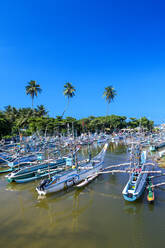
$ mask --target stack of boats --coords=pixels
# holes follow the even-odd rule
[[[66,162],[67,157],[74,157],[80,148],[78,147],[74,149],[70,146],[70,150],[67,154],[62,155],[59,148],[58,150],[52,145],[48,144],[44,144],[44,148],[41,143],[39,151],[37,145],[35,148],[28,145],[28,149],[27,151],[25,141],[22,145],[19,144],[19,148],[14,144],[12,149],[4,151],[4,146],[2,152],[0,154],[0,158],[3,163],[2,168],[0,172],[1,173],[11,172],[6,177],[9,182],[13,182],[22,183],[31,181],[37,179],[42,178],[49,175],[49,176],[60,171],[64,169]],[[33,153],[28,151],[33,149]]]
[[[99,154],[92,158],[90,153],[87,160],[78,162],[77,153],[80,147],[76,145],[83,141],[85,145],[92,142],[92,136],[87,138],[82,138],[73,142],[73,140],[64,138],[60,140],[56,138],[49,139],[33,137],[21,143],[16,143],[6,147],[4,145],[0,147],[1,150],[0,155],[0,162],[6,163],[0,173],[11,172],[6,177],[8,182],[12,182],[23,183],[32,181],[38,179],[43,179],[36,188],[39,195],[44,195],[66,189],[72,186],[79,188],[88,184],[101,174],[106,168],[103,169],[104,158],[108,147],[109,138],[108,136],[100,135],[96,139],[97,143],[104,143],[103,147]],[[143,193],[148,182],[148,201],[152,202],[154,199],[154,193],[152,189],[151,181],[148,181],[148,171],[150,171],[150,164],[147,160],[147,152],[143,150],[141,145],[134,143],[130,149],[131,159],[131,167],[129,180],[124,188],[122,193],[125,200],[132,202],[138,199]],[[96,137],[93,137],[94,141]]]
[[[58,140],[47,140],[44,138],[41,139],[36,137],[32,137],[32,138],[19,143],[13,143],[7,146],[4,145],[0,147],[1,150],[0,155],[0,162],[3,162],[2,169],[0,173],[10,172],[6,177],[8,182],[24,183],[32,181],[38,179],[43,179],[39,185],[36,189],[39,194],[46,194],[52,192],[56,192],[63,189],[71,186],[76,185],[76,187],[82,187],[89,183],[97,177],[102,169],[105,155],[108,147],[108,142],[104,144],[104,145],[100,153],[93,158],[89,152],[89,158],[85,160],[78,161],[77,157],[77,153],[80,147],[76,145],[77,141],[73,142],[70,138],[66,149],[66,139],[63,139],[63,142]],[[97,140],[99,144],[108,140],[105,136],[99,136]],[[84,144],[89,143],[90,139],[83,139]],[[62,151],[67,151],[65,150],[70,150],[68,152],[62,155]]]

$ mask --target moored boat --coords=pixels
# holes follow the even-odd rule
[[[54,169],[61,165],[65,164],[66,160],[65,158],[61,158],[53,161],[45,161],[41,163],[35,164],[31,164],[24,166],[22,167],[24,168],[17,169],[13,171],[9,174],[6,177],[8,182],[13,182],[13,181],[17,182],[21,182],[21,183],[29,181],[32,181],[32,179],[42,178],[39,176],[41,176],[40,172],[45,173],[47,173],[47,170]]]
[[[145,165],[146,161],[146,151],[141,152],[140,149],[141,148],[138,148],[135,155],[135,159],[137,164],[135,166],[129,180],[124,189],[122,193],[125,200],[128,201],[132,202],[138,199],[143,193],[144,192],[147,180],[147,176],[148,176],[147,172],[149,169],[149,165]],[[146,170],[146,174],[145,172]]]
[[[36,189],[39,195],[45,195],[49,193],[56,192],[60,191],[66,188],[68,188],[74,185],[78,185],[81,182],[95,175],[98,175],[99,173],[102,169],[104,158],[108,145],[108,143],[106,143],[103,148],[101,152],[89,162],[86,164],[76,167],[76,169],[73,165],[68,171],[54,176],[50,179],[49,179],[42,181]]]
[[[147,200],[149,203],[153,203],[155,199],[154,190],[152,186],[153,186],[152,180],[150,176],[148,178],[148,183],[147,192],[148,190],[147,195]]]

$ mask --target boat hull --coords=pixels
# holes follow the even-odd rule
[[[30,179],[30,181],[35,180],[39,170],[48,170],[48,167],[51,171],[51,169],[55,169],[58,166],[65,164],[65,159],[61,159],[55,163],[50,164],[46,164],[34,166],[27,168],[29,167],[24,168],[21,170],[17,172],[14,172],[14,171],[10,174],[6,176],[8,182],[19,182],[23,183],[25,180],[25,182],[29,181],[26,179]]]
[[[92,169],[87,170],[89,171],[79,172],[77,169],[70,173],[66,175],[66,177],[60,182],[55,182],[55,184],[50,186],[51,187],[46,188],[43,190],[41,190],[38,186],[36,189],[39,195],[45,195],[49,193],[57,192],[68,188],[74,185],[76,185],[83,181],[84,180],[89,177],[91,177],[92,174],[94,174],[98,175],[102,167],[102,165],[101,165],[96,168]]]
[[[91,182],[97,177],[98,177],[97,173],[96,175],[90,177],[82,181],[78,184],[75,186],[78,188],[84,187],[85,186]]]
[[[99,173],[102,169],[104,158],[108,145],[108,143],[107,142],[104,146],[104,147],[100,153],[89,163],[88,164],[84,164],[84,168],[83,166],[81,166],[75,169],[71,169],[67,171],[67,172],[57,176],[53,177],[50,179],[46,181],[41,182],[39,186],[36,189],[39,195],[45,195],[49,193],[57,192],[68,188],[74,185],[80,184],[82,181],[99,174]]]
[[[135,201],[142,196],[143,193],[146,187],[148,174],[147,173],[141,174],[145,171],[148,171],[149,169],[149,167],[147,166],[143,167],[143,168],[141,172],[139,174],[137,178],[137,181],[135,181],[132,179],[136,177],[136,173],[133,173],[130,178],[130,179],[124,189],[122,193],[125,200],[131,202]]]
[[[141,190],[138,194],[131,194],[133,195],[129,194],[123,194],[123,196],[126,201],[133,202],[140,198],[144,192],[146,185],[146,184],[145,182]]]

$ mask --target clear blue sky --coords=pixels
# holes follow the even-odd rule
[[[165,120],[165,2],[157,0],[129,0],[52,0],[9,0],[5,0],[0,2],[0,82],[1,88],[0,109],[9,104],[18,107],[31,106],[31,98],[25,94],[25,87],[28,81],[35,80],[41,85],[43,92],[35,101],[35,105],[44,104],[52,116],[60,115],[65,107],[65,99],[62,92],[64,83],[70,80],[76,88],[76,96],[72,99],[67,115],[79,118],[91,115],[98,116],[106,114],[106,103],[102,96],[105,87],[112,84],[117,91],[118,95],[110,107],[111,113],[122,115],[139,117],[144,115],[158,122]]]

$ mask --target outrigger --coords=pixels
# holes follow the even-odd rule
[[[102,170],[105,154],[108,147],[108,143],[106,143],[103,148],[101,152],[87,163],[83,164],[80,166],[76,165],[76,167],[71,164],[73,163],[70,163],[70,169],[66,172],[56,175],[49,179],[42,181],[36,189],[39,195],[45,195],[49,193],[56,192],[57,192],[75,185],[79,185],[80,186],[88,183],[90,181],[86,180],[90,178],[92,179],[96,178],[99,174],[99,172]]]
[[[72,153],[72,155],[70,153],[65,156],[61,157],[61,156],[55,159],[43,160],[39,161],[32,163],[28,163],[22,167],[16,169],[6,176],[8,182],[12,182],[23,183],[29,182],[34,180],[43,178],[65,170],[66,166],[66,161],[69,156],[70,156],[74,156],[79,150],[80,147],[77,147]]]

